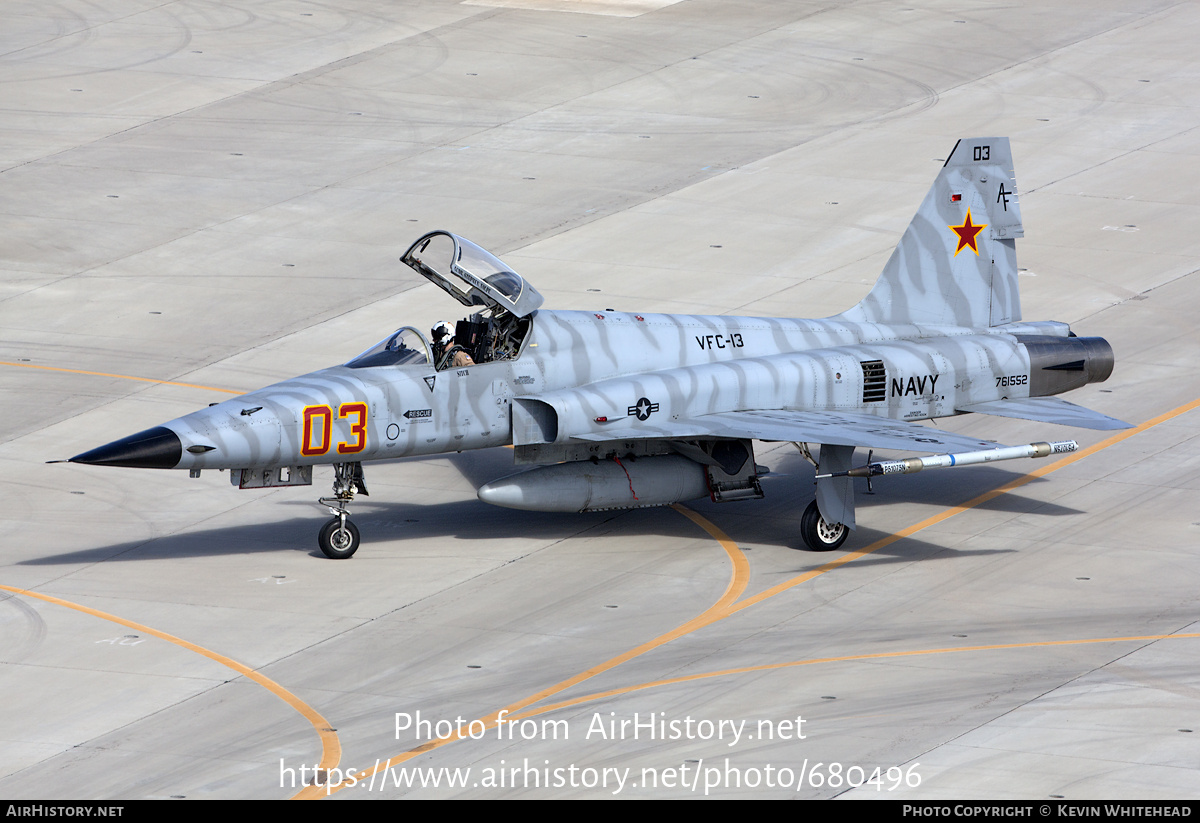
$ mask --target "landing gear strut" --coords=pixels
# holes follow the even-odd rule
[[[318,543],[322,552],[331,559],[348,559],[356,552],[360,544],[360,537],[358,529],[349,519],[347,508],[357,492],[368,495],[360,462],[334,464],[335,474],[333,486],[334,497],[320,498],[320,504],[327,506],[333,517],[321,529],[318,536]]]
[[[834,550],[841,546],[848,537],[849,529],[846,525],[840,523],[832,524],[826,522],[822,517],[814,499],[806,508],[801,518],[800,525],[801,535],[805,543],[811,550],[820,552]]]

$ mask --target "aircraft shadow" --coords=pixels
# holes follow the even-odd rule
[[[660,509],[582,513],[539,513],[502,509],[471,499],[428,505],[359,498],[353,504],[353,519],[363,534],[362,554],[375,546],[388,546],[387,551],[417,547],[422,555],[429,551],[421,544],[428,539],[452,537],[464,541],[492,540],[505,535],[552,542],[586,535],[621,516],[637,516],[640,521],[636,530],[647,539],[678,536],[682,531],[695,528],[674,513]],[[290,501],[280,504],[287,507],[300,507],[305,514],[261,523],[184,530],[179,533],[112,544],[20,561],[17,565],[35,566],[116,561],[127,561],[297,551],[323,558],[317,546],[317,531],[328,515],[319,511],[312,501]]]
[[[353,519],[363,533],[363,548],[401,541],[407,546],[432,538],[453,537],[464,541],[488,540],[507,535],[552,541],[584,536],[617,518],[634,517],[638,523],[622,525],[650,541],[657,536],[675,537],[695,527],[661,508],[585,513],[543,513],[501,509],[469,498],[428,505],[388,499],[381,494],[387,486],[376,486],[376,496],[357,497],[352,507]],[[242,554],[299,551],[321,558],[315,535],[327,516],[310,500],[292,499],[274,505],[301,509],[304,514],[261,523],[198,529],[25,560],[17,564],[33,566]],[[767,499],[733,506],[700,501],[687,504],[719,524],[727,513],[738,515],[735,539],[740,543],[799,548],[798,516],[811,497],[813,468],[798,455],[784,458],[765,482]],[[901,503],[924,503],[938,507],[959,505],[1020,475],[993,467],[971,467],[898,478],[876,478],[874,495],[866,494],[865,481],[855,480],[860,526],[850,539],[849,549],[866,546],[887,534],[861,525],[871,507]],[[509,451],[500,449],[423,459],[447,461],[475,486],[514,472]],[[1009,493],[998,496],[975,508],[1047,517],[1079,514],[1078,510]],[[998,553],[991,550],[957,550],[909,537],[876,552],[877,556],[857,562],[891,562],[884,557],[909,561],[926,553],[951,550],[953,555]],[[844,552],[802,554],[812,560],[796,570],[816,569]]]

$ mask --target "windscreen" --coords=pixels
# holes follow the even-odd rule
[[[431,359],[428,345],[422,335],[411,327],[403,327],[346,364],[350,368],[362,368],[382,366],[393,366],[414,364],[431,365]]]

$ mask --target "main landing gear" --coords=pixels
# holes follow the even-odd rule
[[[360,544],[359,530],[349,519],[347,508],[357,492],[368,495],[360,462],[334,464],[335,475],[333,486],[334,497],[320,498],[319,502],[329,508],[330,513],[334,515],[321,529],[318,536],[318,543],[322,552],[331,559],[348,559],[356,552]]]
[[[851,529],[843,523],[829,523],[822,516],[817,501],[813,500],[808,504],[800,519],[801,538],[810,550],[820,552],[836,550],[845,542]],[[832,491],[835,503],[840,503],[842,512],[848,512],[853,523],[853,489],[848,478],[838,478],[839,484],[827,487],[825,491]],[[853,448],[821,445],[821,460],[833,464],[834,469],[848,468],[853,454]],[[795,442],[796,447],[819,475],[821,471],[819,462],[813,456],[807,443]],[[815,481],[818,486],[818,498],[822,492],[821,484],[832,484],[832,479],[822,478]],[[870,490],[870,481],[868,477],[868,490]]]
[[[800,525],[801,535],[805,543],[811,550],[820,552],[834,550],[840,547],[848,537],[849,529],[846,525],[840,523],[830,524],[823,519],[818,508],[817,502],[813,499],[806,508],[801,518]]]

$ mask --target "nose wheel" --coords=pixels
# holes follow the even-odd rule
[[[342,513],[326,522],[319,532],[318,541],[321,551],[328,557],[332,559],[348,559],[356,552],[360,544],[360,536],[358,528]]]
[[[800,525],[801,535],[805,543],[811,550],[821,552],[834,550],[840,547],[848,537],[849,529],[846,525],[839,523],[830,524],[822,518],[815,499],[806,508],[801,518]]]
[[[334,496],[319,499],[321,504],[327,506],[333,517],[323,525],[318,535],[318,544],[322,552],[331,559],[347,559],[354,555],[360,544],[360,536],[358,528],[350,521],[347,509],[356,492],[368,494],[364,481],[361,463],[334,464],[335,474],[333,486]]]

